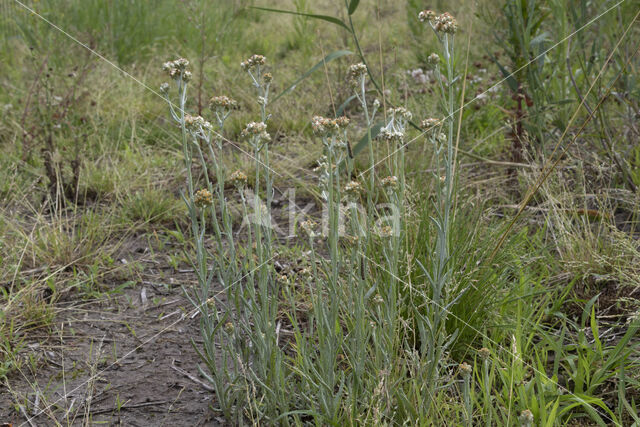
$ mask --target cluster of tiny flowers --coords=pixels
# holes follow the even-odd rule
[[[457,23],[454,17],[446,12],[438,16],[434,20],[433,25],[435,30],[439,32],[451,34],[455,34],[457,30]]]
[[[232,322],[227,322],[224,326],[224,331],[228,334],[230,335],[231,334],[234,332],[235,328]]]
[[[423,10],[418,15],[418,19],[422,22],[428,21],[431,24],[435,31],[444,33],[453,34],[457,31],[457,23],[455,19],[450,14],[446,12],[440,15],[436,15],[434,11],[430,10]]]
[[[478,351],[479,356],[484,360],[485,360],[489,359],[490,355],[490,351],[488,348],[484,347]]]
[[[384,226],[380,228],[380,232],[379,233],[380,237],[385,238],[392,237],[393,235],[393,228],[390,226]]]
[[[263,82],[264,80],[265,84],[270,84],[272,82],[273,78],[272,74],[270,73],[264,73],[263,78]]]
[[[310,220],[305,220],[307,221],[303,221],[299,224],[302,229],[309,237],[313,238],[317,236],[317,235],[315,231],[315,227],[316,225],[314,221]]]
[[[400,141],[403,139],[404,135],[402,132],[391,129],[385,128],[383,128],[378,135],[379,138],[386,141],[391,142],[395,142]]]
[[[345,185],[344,190],[347,195],[355,197],[356,196],[362,192],[362,187],[360,183],[356,181],[351,181]]]
[[[362,63],[357,63],[359,64],[354,64],[349,67],[348,72],[348,80],[354,85],[358,85],[362,77],[366,75],[367,71],[367,66]]]
[[[440,60],[440,58],[438,54],[436,53],[431,53],[427,58],[427,64],[434,67],[439,64]]]
[[[245,61],[241,62],[241,68],[244,70],[250,70],[256,67],[261,65],[265,65],[266,61],[266,57],[262,55],[253,54],[250,58]]]
[[[383,178],[381,182],[383,187],[386,188],[393,189],[397,187],[398,180],[396,176],[388,176],[384,178]]]
[[[532,412],[528,409],[521,411],[520,418],[519,416],[520,420],[524,426],[531,426],[534,420],[534,417]]]
[[[167,94],[169,91],[169,84],[165,82],[161,84],[159,90],[161,94]]]
[[[344,129],[347,127],[350,121],[346,116],[342,116],[335,119],[331,119],[320,116],[314,116],[312,119],[312,127],[314,134],[321,136],[325,136],[330,135],[339,130]]]
[[[376,305],[380,306],[380,305],[384,304],[384,300],[382,296],[380,294],[376,294],[373,299],[373,303]]]
[[[248,139],[249,138],[256,136],[260,139],[265,141],[269,141],[271,139],[270,135],[266,132],[267,126],[264,122],[249,122],[246,126],[241,133],[241,136]]]
[[[186,70],[189,63],[189,61],[183,58],[178,59],[173,61],[169,61],[163,64],[162,69],[169,74],[172,79],[176,80],[182,77],[182,80],[186,82],[191,79],[191,72]]]
[[[196,192],[194,196],[194,202],[196,206],[201,208],[204,207],[209,206],[213,204],[213,199],[212,195],[210,191],[206,189],[201,189]]]
[[[211,110],[221,110],[225,111],[238,110],[239,106],[238,102],[226,96],[215,96],[210,99],[209,105]]]
[[[242,171],[236,170],[230,175],[229,179],[231,183],[237,187],[244,187],[247,183],[247,176]]]
[[[440,120],[436,118],[427,118],[422,121],[420,125],[421,129],[426,130],[424,131],[431,130],[436,127],[441,125],[441,120]]]
[[[424,10],[418,13],[418,19],[422,22],[428,21],[430,22],[435,19],[436,15],[435,11],[429,10]]]
[[[212,125],[207,121],[200,116],[194,116],[186,114],[184,118],[185,125],[186,129],[192,132],[197,132],[201,129],[207,131],[209,131],[213,129]]]
[[[468,364],[465,362],[463,362],[463,363],[459,365],[459,368],[461,373],[463,377],[467,377],[471,375],[472,373],[472,367]]]
[[[403,107],[398,107],[396,108],[391,108],[387,110],[388,115],[394,117],[394,118],[399,117],[405,120],[409,120],[412,118],[412,114],[410,111]]]

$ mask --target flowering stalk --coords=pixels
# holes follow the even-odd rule
[[[454,108],[455,98],[454,84],[456,80],[454,66],[454,36],[458,26],[455,20],[448,12],[437,16],[432,10],[421,11],[418,17],[420,21],[429,23],[441,45],[446,71],[445,81],[446,89],[443,84],[443,77],[440,71],[440,57],[433,53],[429,58],[430,64],[435,67],[435,74],[440,86],[442,99],[446,115],[444,123],[436,119],[423,120],[422,126],[433,144],[437,171],[444,166],[445,175],[436,177],[436,215],[432,219],[437,232],[436,245],[430,268],[420,265],[431,286],[431,304],[427,305],[426,317],[419,312],[417,316],[423,320],[418,325],[420,333],[423,353],[426,354],[428,363],[427,384],[432,387],[438,381],[440,360],[451,338],[447,342],[446,330],[444,329],[447,313],[454,301],[447,301],[445,293],[447,285],[451,279],[450,250],[449,246],[452,209],[454,198],[454,184],[453,169],[454,156],[453,149],[455,112]],[[446,124],[447,134],[439,133],[439,128]]]
[[[278,319],[280,283],[274,276],[271,262],[273,241],[271,225],[272,183],[269,164],[269,144],[271,138],[267,131],[267,122],[270,117],[267,113],[270,86],[272,81],[272,74],[263,71],[267,59],[261,55],[254,55],[247,60],[241,63],[241,68],[247,72],[258,93],[257,101],[260,107],[261,121],[248,123],[240,136],[248,141],[253,151],[255,174],[252,229],[248,235],[254,237],[248,248],[251,270],[247,273],[251,279],[245,289],[246,295],[242,310],[248,311],[248,321],[243,325],[246,334],[250,339],[252,356],[250,370],[253,376],[253,387],[260,390],[262,399],[253,402],[256,412],[273,419],[288,411],[288,404],[291,390],[287,388],[286,375],[283,354],[278,345]],[[264,181],[265,203],[259,198]],[[253,249],[255,245],[256,261],[253,261]],[[243,197],[243,205],[246,211],[246,204]]]
[[[402,107],[388,109],[387,113],[388,121],[379,134],[379,138],[387,142],[392,153],[390,169],[391,175],[382,179],[382,185],[386,193],[388,201],[387,207],[392,209],[391,215],[392,223],[381,228],[379,232],[383,242],[382,246],[384,258],[386,262],[386,279],[384,288],[379,289],[381,299],[385,303],[380,305],[380,319],[381,327],[376,330],[379,345],[377,349],[383,359],[379,362],[381,367],[390,366],[398,350],[398,287],[400,274],[399,267],[402,252],[401,243],[404,235],[405,201],[404,150],[404,140],[411,114],[408,110]]]
[[[346,160],[346,130],[349,120],[345,117],[331,119],[315,116],[312,120],[313,133],[321,138],[324,148],[324,155],[319,165],[321,194],[326,206],[326,226],[330,263],[326,282],[326,290],[318,286],[313,297],[313,312],[317,325],[318,355],[318,366],[309,366],[307,375],[316,378],[312,382],[320,404],[321,411],[330,422],[338,419],[338,412],[341,406],[341,393],[336,393],[336,388],[342,381],[343,373],[337,368],[338,357],[343,351],[343,335],[339,319],[340,308],[343,304],[339,273],[343,264],[339,248],[341,194],[340,173],[340,164]],[[328,302],[325,298],[325,291],[328,297]]]
[[[187,89],[192,74],[186,69],[189,63],[184,58],[164,63],[163,68],[176,83],[178,91],[178,111],[169,98],[169,86],[166,82],[159,88],[169,106],[172,118],[181,126],[182,146],[187,177],[187,194],[183,196],[190,217],[192,234],[195,240],[196,256],[192,261],[199,285],[194,299],[185,291],[190,300],[199,311],[201,316],[201,332],[203,339],[203,351],[196,349],[208,367],[210,375],[203,372],[213,385],[222,411],[227,417],[232,418],[231,410],[237,398],[232,389],[240,376],[236,369],[233,333],[227,328],[220,329],[220,325],[230,314],[228,308],[223,307],[218,311],[216,299],[209,296],[212,283],[215,277],[223,284],[232,284],[238,277],[238,267],[236,262],[229,262],[224,243],[226,241],[231,255],[230,259],[235,260],[235,247],[231,231],[231,222],[224,196],[224,173],[213,146],[213,125],[199,116],[192,116],[186,113]],[[205,241],[208,223],[213,230],[217,246],[215,257],[215,266],[209,271],[209,253],[206,248]],[[192,170],[194,154],[203,168],[206,187],[196,191]],[[215,191],[208,175],[208,165],[200,144],[206,145],[219,184]],[[218,116],[218,128],[222,131],[224,122],[233,108]],[[222,228],[212,195],[216,194],[221,214]],[[216,145],[220,148],[222,135],[218,132]],[[229,100],[227,107],[235,105],[235,101]],[[221,356],[218,347],[224,348]],[[222,363],[219,367],[218,358],[222,358]]]
[[[348,79],[351,86],[353,87],[355,95],[362,107],[365,114],[365,118],[367,126],[367,132],[369,152],[370,167],[369,170],[369,193],[373,193],[375,184],[375,163],[374,152],[372,142],[371,127],[375,117],[376,112],[380,105],[379,101],[376,99],[373,105],[373,110],[370,112],[368,108],[366,97],[366,89],[365,85],[367,72],[367,67],[362,63],[350,65],[348,72]]]

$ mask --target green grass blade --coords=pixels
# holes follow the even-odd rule
[[[347,50],[338,50],[340,51],[335,51],[329,54],[299,77],[295,82],[285,89],[271,101],[274,102],[284,95],[294,90],[300,82],[306,78],[321,67],[326,63],[343,56],[350,55],[354,53]]]
[[[265,11],[279,13],[297,15],[304,16],[315,19],[323,20],[332,23],[341,27],[351,33],[351,31],[345,23],[339,19],[331,16],[323,15],[311,14],[299,12],[269,8],[254,6],[251,8]]]

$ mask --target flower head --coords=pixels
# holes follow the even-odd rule
[[[253,54],[250,58],[245,61],[244,60],[241,64],[241,68],[244,70],[250,71],[252,69],[258,66],[265,65],[266,63],[266,57],[262,55]]]
[[[435,17],[436,15],[434,11],[430,10],[424,10],[418,13],[418,19],[422,22],[428,21],[432,21]]]
[[[440,58],[438,54],[436,53],[431,53],[427,58],[427,62],[429,66],[433,67],[437,66],[440,62]]]
[[[395,118],[398,117],[408,121],[412,118],[412,114],[410,111],[403,107],[399,107],[395,108],[391,108],[387,111],[388,115],[389,115]]]
[[[381,182],[383,187],[389,189],[393,189],[397,188],[398,182],[398,178],[395,176],[388,176],[384,178],[383,178]]]
[[[362,77],[363,79],[367,72],[367,66],[362,63],[357,63],[359,64],[354,64],[349,67],[348,72],[348,80],[352,85],[356,86],[360,84]]]
[[[193,116],[186,113],[184,119],[186,129],[192,132],[209,131],[213,129],[212,125],[207,121],[200,116]]]
[[[187,82],[191,77],[191,73],[188,71],[186,71],[186,67],[189,65],[189,61],[183,58],[180,58],[173,61],[169,61],[164,63],[162,67],[163,70],[168,73],[171,78],[175,80],[182,78]]]
[[[169,91],[169,84],[165,82],[160,85],[159,90],[161,94],[167,94]]]
[[[345,185],[344,190],[347,195],[352,197],[356,197],[361,193],[363,189],[360,183],[356,181],[351,181]]]
[[[404,136],[405,135],[401,132],[386,128],[384,128],[379,132],[378,137],[381,139],[390,142],[401,142]]]
[[[478,351],[479,356],[484,360],[487,360],[490,356],[490,351],[488,348],[484,347]]]
[[[435,17],[435,18],[432,24],[435,30],[439,32],[450,34],[454,34],[457,30],[457,21],[447,12]]]
[[[229,179],[233,185],[237,186],[236,187],[240,188],[244,187],[247,183],[247,176],[242,171],[236,170],[230,175]]]
[[[468,364],[465,362],[463,362],[463,363],[459,365],[459,370],[463,377],[469,377],[472,373],[472,367]]]
[[[215,96],[210,99],[209,104],[210,109],[214,111],[220,111],[224,113],[227,113],[233,110],[238,110],[239,106],[238,102],[226,96]]]
[[[307,221],[301,221],[300,226],[305,233],[311,238],[313,238],[317,236],[317,232],[316,234],[315,229],[316,224],[314,221],[310,220],[305,220]]]
[[[383,238],[386,238],[391,237],[394,235],[392,227],[387,225],[380,228],[379,232],[379,236]]]
[[[271,140],[270,135],[266,132],[267,126],[264,122],[249,122],[246,126],[241,133],[241,137],[248,139],[256,137],[260,140],[267,142]]]
[[[422,121],[420,125],[420,126],[422,130],[427,131],[432,130],[436,127],[440,126],[442,124],[441,120],[440,120],[436,118],[428,118],[423,120]]]
[[[533,413],[528,409],[522,411],[519,418],[523,426],[530,426],[533,424],[534,418]]]
[[[348,125],[350,121],[346,116],[342,116],[335,119],[331,119],[320,116],[314,116],[312,119],[312,127],[314,134],[321,136],[327,136],[333,134],[338,130],[345,129]]]
[[[201,189],[196,192],[194,196],[194,202],[197,207],[201,208],[209,206],[213,204],[213,199],[212,195],[210,191],[206,189]]]
[[[228,322],[224,325],[224,329],[227,334],[231,334],[234,332],[235,328],[232,322]]]
[[[265,84],[269,84],[272,82],[273,78],[272,74],[267,72],[268,73],[264,73],[262,77]]]

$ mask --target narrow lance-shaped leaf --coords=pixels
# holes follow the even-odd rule
[[[352,32],[349,28],[344,22],[337,18],[331,16],[325,15],[310,14],[306,13],[291,11],[269,8],[254,6],[251,8],[255,9],[278,13],[289,14],[309,17],[310,18],[323,20],[334,24],[339,26],[343,28],[349,32]]]
[[[341,50],[339,51],[335,51],[329,54],[299,77],[295,82],[285,89],[279,94],[273,98],[272,102],[274,102],[284,95],[294,90],[299,83],[318,69],[324,64],[329,62],[340,57],[347,55],[351,55],[353,52],[345,50]]]
[[[357,96],[355,95],[353,95],[350,97],[344,102],[340,105],[336,112],[336,116],[338,117],[342,115],[344,110],[348,104],[357,98]]]
[[[356,145],[353,149],[353,155],[356,155],[366,147],[369,141],[367,140],[369,139],[368,134],[365,134]],[[372,142],[375,137],[377,136],[384,124],[383,122],[379,122],[371,127],[371,138]]]
[[[369,137],[366,133],[360,140],[353,148],[351,153],[354,157],[361,151],[366,147],[369,141]],[[370,128],[371,134],[371,138],[372,142],[375,137],[377,136],[384,124],[383,122],[378,122]],[[341,169],[346,166],[344,160],[338,165]]]
[[[359,1],[361,0],[351,0],[349,4],[348,11],[349,15],[352,15],[356,10],[359,4]]]

